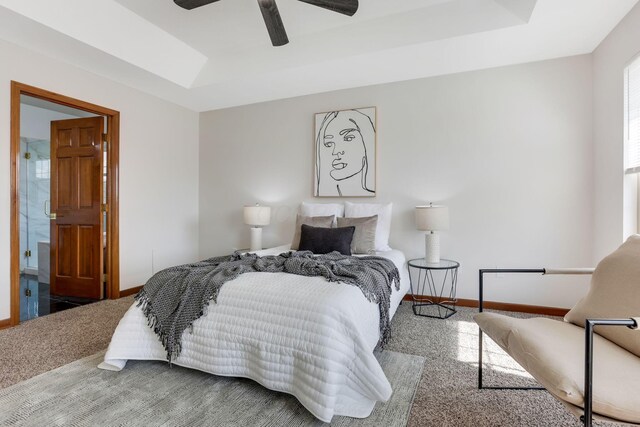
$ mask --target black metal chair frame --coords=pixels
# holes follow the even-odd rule
[[[640,327],[634,319],[587,319],[585,323],[585,375],[584,398],[584,415],[580,417],[581,422],[587,427],[592,427],[593,417],[593,342],[594,326],[624,326],[634,329]],[[543,269],[483,269],[479,270],[479,312],[483,312],[484,308],[484,274],[489,273],[514,273],[537,274],[547,275],[550,274],[589,274],[582,270],[575,271],[570,269]],[[544,390],[544,387],[517,387],[487,386],[483,385],[483,334],[482,329],[479,329],[479,354],[478,377],[478,389],[509,390]]]

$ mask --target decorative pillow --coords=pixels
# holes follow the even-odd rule
[[[343,217],[345,208],[343,204],[339,203],[332,203],[334,204],[326,203],[311,203],[303,202],[300,206],[300,214],[304,216],[311,216],[309,217],[335,215],[335,217]]]
[[[565,317],[565,321],[584,327],[586,318],[634,318],[640,316],[640,235],[633,235],[614,252],[603,259],[597,266],[593,274],[589,291],[586,296],[573,307]],[[623,327],[601,326],[596,328],[597,333],[634,354],[640,357],[640,331],[636,331]]]
[[[292,250],[298,250],[299,245],[300,241],[301,231],[301,225],[305,224],[317,227],[325,227],[329,228],[333,225],[335,218],[333,215],[329,216],[314,216],[316,217],[305,216],[298,214],[296,218],[296,222],[294,235],[291,247]]]
[[[345,217],[367,217],[377,215],[378,217],[376,230],[375,247],[375,251],[387,251],[391,250],[388,243],[389,239],[392,213],[392,203],[384,204],[353,203],[349,202],[345,202]]]
[[[374,216],[358,218],[347,218],[337,217],[337,226],[342,227],[355,226],[355,230],[351,247],[351,252],[354,254],[375,254],[375,241],[378,216],[374,214]]]
[[[324,254],[337,251],[344,255],[351,255],[351,245],[356,226],[337,228],[329,228],[315,227],[303,224],[301,227],[301,234],[299,250],[307,250],[317,254]]]

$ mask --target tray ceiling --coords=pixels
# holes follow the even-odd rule
[[[278,4],[290,41],[288,45],[272,48],[256,0],[224,0],[190,11],[180,8],[171,0],[0,0],[0,38],[59,59],[197,111],[202,111],[327,91],[548,59],[591,52],[638,0],[436,0],[360,0],[360,8],[354,17],[347,17],[294,0],[279,0]]]

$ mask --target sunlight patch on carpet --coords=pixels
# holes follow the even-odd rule
[[[485,335],[484,338],[484,360],[485,366],[495,371],[511,375],[527,378],[533,377],[508,355],[492,340]],[[479,328],[475,322],[463,321],[456,321],[457,345],[457,360],[474,366],[478,366],[478,334]]]

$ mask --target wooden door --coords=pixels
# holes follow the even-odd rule
[[[92,117],[51,122],[51,258],[50,269],[51,293],[57,295],[101,299],[103,295],[102,273],[103,257],[103,224],[101,206],[103,198],[102,173],[103,164],[102,147],[104,122],[102,117]]]

